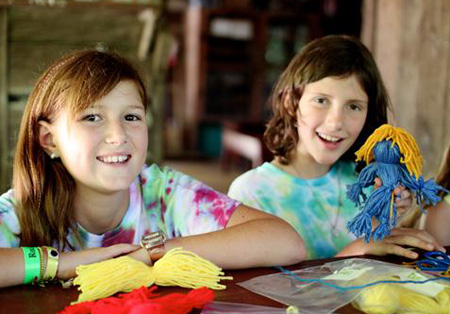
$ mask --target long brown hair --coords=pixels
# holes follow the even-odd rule
[[[340,159],[347,160],[355,160],[354,153],[374,130],[381,125],[387,123],[387,111],[390,106],[390,101],[377,66],[369,50],[358,40],[348,36],[338,35],[331,35],[314,40],[306,45],[292,60],[280,77],[272,92],[270,103],[272,107],[273,115],[269,121],[264,136],[265,142],[270,151],[284,164],[289,164],[289,155],[295,148],[299,140],[296,126],[297,122],[296,114],[299,102],[306,85],[320,80],[327,77],[336,77],[345,78],[355,73],[369,100],[367,117],[362,131],[353,145]]]
[[[13,171],[13,186],[21,232],[19,235],[22,246],[57,245],[63,248],[67,246],[72,247],[67,238],[70,229],[75,230],[73,216],[73,198],[75,187],[75,182],[59,159],[50,159],[39,143],[39,121],[49,121],[63,108],[67,108],[74,114],[81,112],[109,93],[121,80],[131,80],[135,82],[139,90],[144,106],[147,106],[147,94],[142,80],[136,69],[124,58],[114,53],[91,50],[86,50],[73,53],[62,58],[49,67],[39,78],[28,99],[22,118],[15,155]]]

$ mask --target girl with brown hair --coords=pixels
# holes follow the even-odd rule
[[[382,255],[390,253],[413,258],[418,257],[416,253],[403,246],[412,246],[430,250],[442,247],[426,232],[412,229],[396,228],[382,241],[365,243],[363,238],[357,239],[347,230],[347,223],[357,214],[357,208],[346,196],[347,186],[357,181],[355,152],[375,129],[387,122],[387,111],[389,107],[389,99],[380,74],[371,53],[360,41],[347,36],[332,35],[309,42],[292,60],[275,85],[270,101],[273,113],[264,135],[265,143],[274,155],[273,160],[243,174],[232,183],[228,195],[248,205],[263,210],[286,220],[295,228],[302,238],[304,245],[303,250],[309,259],[366,254]],[[396,205],[400,213],[408,211],[412,203],[409,191],[399,186],[394,192],[397,196]]]
[[[74,277],[76,266],[100,261],[126,254],[150,264],[171,248],[180,247],[192,251],[224,268],[244,268],[248,267],[292,264],[303,259],[301,239],[291,227],[281,219],[246,206],[219,193],[190,177],[166,167],[145,164],[148,140],[147,115],[147,91],[137,71],[129,62],[117,54],[94,51],[80,51],[64,57],[49,67],[39,79],[30,96],[23,115],[15,157],[12,189],[0,196],[0,287]]]

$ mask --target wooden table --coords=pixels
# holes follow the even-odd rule
[[[25,286],[19,286],[0,289],[0,314],[6,313],[13,314],[32,313],[37,314],[46,313],[55,313],[61,310],[78,298],[79,291],[74,287],[68,289],[64,289],[58,284],[50,284],[45,287]],[[221,301],[254,304],[277,307],[287,307],[275,301],[249,291],[237,285],[237,283],[245,281],[254,277],[277,272],[275,268],[255,268],[253,269],[226,271],[226,275],[231,275],[235,279],[231,281],[223,281],[227,286],[226,290],[216,292],[215,301]],[[286,268],[292,270],[320,265],[337,259],[323,259],[306,261]],[[160,287],[157,291],[162,294],[177,292],[187,293],[190,290],[177,287]],[[344,314],[359,314],[363,312],[355,310],[351,305],[347,305],[337,311],[337,313]],[[400,263],[405,260],[393,256],[380,258],[371,256],[366,258],[373,258],[396,263]]]

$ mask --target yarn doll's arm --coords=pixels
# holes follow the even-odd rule
[[[347,197],[351,200],[358,206],[360,206],[360,195],[365,202],[366,196],[364,192],[363,193],[363,188],[367,187],[373,184],[377,174],[378,164],[379,163],[375,162],[363,168],[358,177],[358,181],[355,183],[347,186]]]
[[[439,185],[432,179],[425,181],[423,177],[421,176],[416,180],[414,176],[410,175],[405,169],[401,169],[403,170],[402,174],[403,182],[404,186],[415,192],[416,201],[424,213],[423,202],[427,205],[436,205],[442,198],[437,194],[441,191],[449,192]]]
[[[432,179],[425,181],[421,176],[418,181],[417,180],[419,187],[416,193],[416,199],[422,210],[424,212],[423,206],[423,202],[426,205],[436,205],[442,198],[438,195],[440,191],[449,192],[439,185]]]

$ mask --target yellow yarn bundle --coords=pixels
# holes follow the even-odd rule
[[[97,263],[78,266],[76,270],[77,276],[74,280],[74,285],[80,285],[78,289],[82,291],[78,298],[77,302],[90,301],[111,296],[118,292],[128,292],[134,289],[144,286],[148,287],[154,284],[165,286],[169,286],[174,285],[187,288],[195,288],[206,287],[217,290],[226,289],[225,285],[219,284],[219,280],[232,280],[232,276],[224,276],[222,269],[211,262],[204,259],[192,252],[184,251],[180,248],[174,248],[168,252],[152,266],[148,266],[144,263],[126,256],[120,257]]]
[[[450,314],[450,288],[445,288],[433,298],[408,289],[403,287],[399,284],[391,284],[381,284],[363,289],[352,304],[356,308],[367,314],[424,314],[428,313],[439,314]]]
[[[383,140],[388,140],[392,141],[392,146],[397,144],[402,155],[401,161],[406,167],[409,173],[417,178],[419,178],[422,172],[423,160],[418,146],[413,136],[403,129],[399,127],[395,127],[388,124],[384,124],[375,130],[369,137],[361,148],[355,153],[357,157],[356,161],[364,160],[368,165],[374,158],[372,152],[377,143]]]

